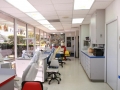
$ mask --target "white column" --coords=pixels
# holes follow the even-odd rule
[[[28,53],[29,48],[28,37],[28,24],[26,24],[26,38],[28,39],[26,39],[27,51]]]
[[[15,59],[17,59],[17,29],[18,31],[17,24],[17,19],[14,19],[14,51]]]

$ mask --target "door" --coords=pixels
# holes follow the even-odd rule
[[[107,25],[107,38],[106,36],[107,43],[106,48],[107,46],[106,50],[107,48],[106,52],[107,50],[106,54],[107,62],[107,82],[109,85],[113,90],[117,90],[117,80],[118,72],[117,74],[118,68],[117,69],[118,55],[118,41],[117,36],[118,38],[117,34],[118,30],[117,29],[117,20],[112,22],[108,24]]]

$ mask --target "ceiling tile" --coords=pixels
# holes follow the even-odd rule
[[[64,26],[71,26],[71,24],[61,24]]]
[[[58,16],[59,15],[63,15],[67,16],[68,15],[72,15],[72,10],[70,11],[57,11]]]
[[[83,21],[82,24],[89,24],[91,22],[89,21]]]
[[[59,17],[57,16],[43,16],[48,20],[59,19]]]
[[[111,1],[115,1],[113,0],[95,0],[98,1],[104,1],[102,2]]]
[[[32,18],[28,17],[19,17],[19,19],[20,19],[27,22],[27,21],[31,22],[34,21]]]
[[[63,24],[65,25],[61,25],[65,28],[68,27],[66,28],[71,28],[71,24]]]
[[[60,22],[63,24],[72,24],[72,22]]]
[[[71,22],[73,20],[71,19],[60,19],[61,22]]]
[[[92,14],[97,10],[95,9],[90,9],[89,13],[87,14]]]
[[[88,14],[89,10],[75,10],[74,9],[73,14]]]
[[[85,18],[87,14],[75,14],[74,13],[73,18]]]
[[[45,12],[50,11],[55,11],[54,6],[52,5],[37,5],[35,6],[34,6],[37,10],[41,12],[42,11],[47,11]]]
[[[92,19],[90,18],[85,18],[84,21],[90,21]]]
[[[23,13],[21,11],[13,7],[14,8],[0,8],[1,11],[2,9],[2,11],[10,14],[11,13]]]
[[[112,2],[96,2],[92,5],[91,9],[104,9]]]
[[[32,24],[30,25],[36,26],[40,25],[38,22],[34,21],[29,23]]]
[[[22,13],[11,13],[11,15],[18,18],[21,17],[28,17],[26,14]]]
[[[66,19],[64,20],[68,19],[72,19],[72,15],[68,15],[66,16],[63,15],[59,16],[59,19]]]
[[[46,12],[45,10],[45,12],[43,11],[39,12],[44,16],[53,16],[53,15],[57,16],[57,13],[54,11],[50,11]]]
[[[0,0],[0,8],[12,8],[13,6],[5,1],[6,0]]]
[[[73,0],[51,0],[53,4],[64,3],[73,3],[75,1]]]
[[[91,15],[87,14],[89,15],[86,15],[86,18],[91,18]]]
[[[72,27],[80,27],[80,24],[72,24]]]
[[[52,4],[51,0],[27,0],[33,5],[41,5]]]
[[[55,25],[61,25],[61,23],[59,22],[53,22],[50,24]]]
[[[56,10],[60,10],[64,11],[65,9],[65,11],[68,10],[72,10],[73,8],[73,4],[56,4],[54,5],[55,9]]]

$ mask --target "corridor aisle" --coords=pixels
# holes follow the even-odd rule
[[[46,86],[48,87],[48,90],[112,90],[106,83],[100,82],[93,82],[89,81],[89,80],[86,75],[81,65],[80,63],[79,65],[79,60],[77,59],[72,58],[72,59],[71,61],[67,61],[63,68],[61,66],[60,68],[61,78],[62,80],[59,85],[57,82],[58,81],[52,81],[50,85],[49,86],[47,81],[46,83],[45,81],[44,86]]]

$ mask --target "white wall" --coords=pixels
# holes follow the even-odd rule
[[[74,44],[76,43],[74,42],[75,40],[75,32],[66,32],[65,35],[65,45],[67,50],[69,50],[69,51],[74,53],[74,49],[75,45]],[[72,40],[71,43],[71,47],[67,47],[67,43],[66,40],[67,42],[66,37],[74,37],[74,40]],[[73,46],[74,45],[74,48]]]
[[[112,2],[106,9],[106,23],[112,22],[111,21],[116,19],[118,16],[118,37],[119,35],[118,39],[120,36],[120,22],[119,24],[120,20],[120,0],[116,0]],[[118,75],[120,75],[120,46],[119,48],[120,44],[120,39],[118,42],[119,46],[118,44]],[[118,90],[120,90],[120,79],[118,79]]]
[[[89,37],[89,24],[83,24],[82,26],[81,24],[81,29],[79,35],[80,33],[79,37],[80,35],[80,47],[81,51],[83,48],[85,37]]]

